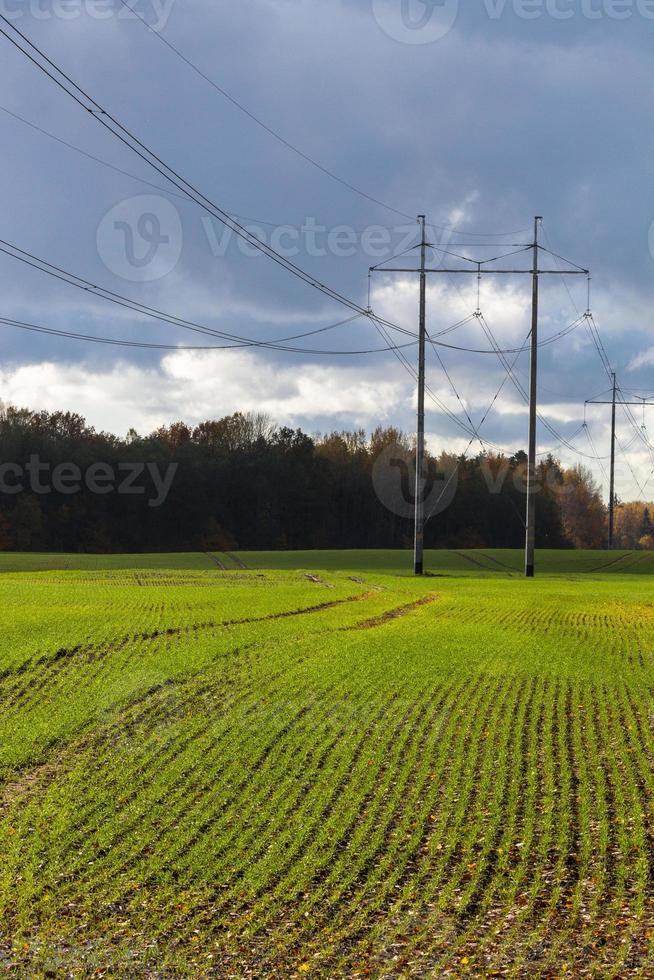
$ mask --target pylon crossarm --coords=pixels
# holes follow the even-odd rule
[[[527,577],[534,577],[535,536],[536,435],[537,413],[538,298],[540,277],[546,275],[584,275],[590,280],[590,272],[540,245],[537,236],[542,217],[535,217],[533,243],[515,245],[516,252],[505,252],[488,259],[476,259],[450,251],[454,243],[448,249],[428,244],[425,235],[425,218],[421,214],[418,218],[422,233],[420,243],[385,261],[389,262],[420,246],[420,266],[410,268],[381,264],[369,269],[369,279],[373,272],[408,274],[419,274],[420,285],[418,383],[418,420],[416,466],[415,561],[416,574],[422,574],[424,513],[422,507],[422,500],[424,444],[424,356],[426,332],[426,274],[463,275],[476,275],[479,284],[482,276],[530,275],[532,279],[532,312],[529,350],[531,355],[530,368],[528,473],[525,557],[525,573]],[[431,268],[426,266],[425,253],[428,247],[444,255],[453,256],[469,264],[469,268]],[[532,251],[533,262],[531,269],[493,268],[488,266],[523,251]],[[541,251],[575,267],[559,270],[538,268]],[[504,248],[515,247],[507,244]],[[588,305],[590,309],[590,291]]]
[[[450,274],[513,275],[524,274],[533,275],[533,270],[527,269],[480,269],[479,272],[476,266],[481,263],[475,263],[475,269],[427,268],[424,271],[431,274]],[[537,275],[588,275],[587,270],[566,270],[562,271],[554,270],[538,270]],[[370,270],[374,271],[400,273],[417,273],[421,271],[419,268],[411,268],[383,267]]]

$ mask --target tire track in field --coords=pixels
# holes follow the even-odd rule
[[[140,692],[136,693],[116,709],[126,713],[126,720],[117,722],[108,729],[107,739],[113,734],[118,739],[123,732],[123,725],[137,724],[141,720],[152,716],[157,717],[156,711],[160,704],[159,698],[174,688],[177,682],[172,678],[155,684]],[[24,785],[38,783],[42,774],[51,774],[56,779],[60,768],[68,750],[66,746],[57,759],[48,758],[34,766],[28,763],[15,769],[4,783],[0,782],[0,800],[7,796],[19,794]],[[49,755],[62,746],[74,741],[76,751],[95,743],[98,736],[94,730],[81,735],[77,732],[71,739],[55,739],[49,747]],[[129,711],[137,711],[136,720],[130,718]]]
[[[218,681],[209,676],[214,669],[216,662],[233,658],[238,664],[243,654],[248,658],[241,672],[245,672],[246,682],[234,704],[256,689],[255,682],[247,675],[256,661],[250,654],[255,650],[259,650],[260,658],[263,654],[263,645],[251,644],[221,654],[195,673],[177,678],[170,678],[134,695],[122,705],[117,705],[113,712],[114,719],[103,725],[99,729],[81,737],[73,735],[71,749],[66,748],[62,756],[53,762],[49,760],[36,768],[55,772],[69,753],[73,763],[79,751],[89,748],[95,753],[104,748],[113,751],[116,741],[146,725],[153,726],[161,721],[174,721],[183,717],[189,707],[198,708],[198,698],[202,699],[207,693],[214,693],[222,686],[228,687],[240,676],[221,675]],[[12,778],[6,785],[6,792],[11,794],[15,784],[20,784],[23,778],[20,769],[16,778]],[[33,767],[25,766],[25,778],[32,782]],[[279,670],[267,679],[274,680],[283,675],[283,670]],[[206,674],[208,679],[197,688],[198,683]],[[225,690],[225,702],[232,692]]]
[[[79,745],[86,745],[90,768],[97,764],[98,750],[106,746],[113,730],[118,736],[123,735],[123,727],[120,719],[125,716],[121,713],[118,720],[108,729],[93,734],[85,740],[75,742],[66,750],[65,757],[70,763],[70,771],[84,764],[84,755],[79,759]],[[173,707],[173,714],[178,718],[183,716],[190,706],[197,710],[199,697],[208,693],[215,693],[216,683],[209,680],[199,687],[190,685],[186,699],[180,703],[176,698]],[[168,755],[174,757],[183,750],[191,747],[193,742],[202,737],[212,722],[208,721],[197,731],[193,731],[181,741],[173,739],[161,746],[164,760]],[[92,795],[88,807],[82,807],[71,827],[72,834],[86,830],[87,835],[94,833],[91,822],[95,808],[103,804]],[[147,764],[133,772],[131,790],[126,799],[123,810],[142,788],[137,779],[161,762],[157,748],[147,759]],[[161,712],[145,710],[131,719],[132,727],[159,724],[162,719]],[[61,764],[48,770],[48,782],[43,791],[56,779],[61,778]],[[74,865],[84,863],[84,858],[80,859],[71,854],[69,858],[69,878],[73,877]],[[251,693],[247,688],[232,703],[234,707]],[[29,797],[26,804],[41,807],[38,796],[35,802]],[[73,837],[68,849],[75,851],[77,838]],[[169,682],[160,686],[169,692],[174,683]],[[159,686],[153,692],[149,692],[145,697],[158,696]],[[170,721],[170,713],[163,713],[163,721]],[[124,837],[129,831],[124,825],[120,836]],[[99,871],[102,861],[97,861],[95,871]],[[229,738],[229,732],[225,732],[224,739]],[[113,748],[113,740],[108,750]],[[154,708],[159,707],[155,701]]]
[[[175,706],[178,681],[152,686],[143,704],[128,705],[98,732],[74,738],[50,773],[45,766],[21,774],[4,789],[18,835],[7,839],[7,872],[0,881],[7,928],[39,927],[45,894],[56,895],[46,913],[61,916],[62,938],[54,947],[73,966],[88,956],[112,956],[115,942],[132,944],[155,969],[179,962],[178,975],[190,974],[207,950],[215,951],[215,976],[292,976],[305,961],[315,976],[435,977],[447,976],[654,976],[654,712],[645,656],[652,632],[646,602],[641,609],[625,607],[507,611],[501,615],[551,639],[574,634],[570,666],[521,664],[493,675],[475,671],[465,678],[439,673],[437,693],[427,671],[400,673],[395,688],[369,665],[353,660],[333,684],[312,688],[304,706],[296,701],[287,657],[271,689],[260,652],[236,657],[216,681],[220,696],[203,700],[193,680],[184,691],[184,707]],[[302,706],[308,711],[254,773],[251,761],[273,734],[267,723],[259,744],[246,735],[262,701],[284,697],[284,723]],[[57,831],[43,830],[44,816],[70,805],[78,786],[81,824],[61,848]],[[361,702],[360,728],[329,715],[328,704],[343,697],[349,685]],[[84,931],[90,920],[99,946],[89,954]],[[145,737],[133,761],[123,743]],[[496,609],[481,609],[477,622],[497,622]],[[229,812],[217,818],[225,780]],[[383,615],[364,621],[364,630],[390,621]],[[242,760],[229,743],[244,734]],[[175,853],[177,821],[183,826],[181,850]],[[200,835],[189,850],[183,843],[197,827]],[[36,965],[37,947],[19,961]],[[84,785],[84,767],[100,776]],[[112,820],[117,822],[102,836],[102,818]],[[245,771],[251,781],[233,793]],[[114,831],[126,831],[114,847]]]
[[[370,619],[342,628],[342,631],[347,632],[371,629],[376,628],[403,617],[419,609],[436,601],[438,597],[436,594],[430,594],[412,602],[397,607]]]
[[[461,551],[453,551],[450,553],[460,558],[476,567],[485,571],[493,571],[489,567],[478,560],[468,553]]]
[[[642,556],[640,556],[635,552],[630,552],[612,559],[606,562],[603,562],[587,570],[585,574],[589,574],[610,569],[615,569],[615,566],[630,559],[635,559],[636,562],[642,560]],[[631,567],[630,565],[626,567]]]
[[[223,552],[235,565],[235,566],[241,570],[248,570],[248,566],[246,564],[239,556],[232,552]]]
[[[510,573],[512,575],[519,573],[520,569],[511,566],[490,555],[483,552],[478,552],[485,560],[497,566],[501,571]]]
[[[205,554],[220,570],[225,571],[226,567],[223,561],[217,557],[217,555],[211,552],[205,552]]]
[[[86,663],[94,663],[125,649],[132,644],[155,642],[161,639],[186,637],[208,631],[316,614],[339,606],[361,601],[366,601],[376,595],[375,591],[363,593],[296,609],[267,614],[261,616],[199,623],[186,626],[172,627],[128,635],[97,645],[79,645],[69,648],[62,648],[53,655],[26,662],[14,671],[5,672],[5,677],[22,678],[31,670],[35,674],[23,685],[18,680],[9,693],[9,697],[3,697],[3,706],[5,710],[10,708],[15,710],[46,687],[54,683],[58,675],[78,659]]]

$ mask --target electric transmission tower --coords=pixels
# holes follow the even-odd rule
[[[587,399],[585,405],[593,404],[602,405],[611,405],[612,409],[611,416],[611,434],[609,495],[608,536],[607,545],[609,550],[613,549],[614,542],[615,496],[616,420],[616,411],[618,386],[616,380],[616,375],[613,371],[612,376],[612,399]],[[645,407],[654,404],[651,396],[640,397],[635,401],[626,401],[622,395],[619,404],[628,407]]]
[[[525,554],[525,576],[531,578],[535,572],[535,526],[537,481],[536,460],[538,354],[539,280],[542,275],[589,275],[589,271],[565,259],[572,269],[547,270],[539,268],[539,253],[546,252],[553,255],[539,243],[539,231],[542,217],[537,216],[534,221],[534,237],[532,243],[513,246],[520,252],[532,251],[532,269],[486,268],[490,264],[505,256],[482,260],[459,256],[473,266],[466,268],[429,268],[426,263],[427,248],[446,252],[426,240],[425,215],[418,215],[421,230],[420,253],[420,265],[419,269],[382,266],[372,267],[369,272],[402,273],[419,273],[418,364],[415,512],[414,570],[416,575],[422,575],[424,570],[424,497],[426,478],[424,463],[425,387],[425,343],[427,338],[426,319],[426,278],[428,274],[442,274],[447,275],[474,274],[480,280],[483,275],[532,275],[532,287],[530,354],[529,422]]]

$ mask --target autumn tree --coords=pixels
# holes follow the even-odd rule
[[[654,537],[654,530],[650,516],[654,511],[654,504],[636,501],[621,503],[615,508],[614,527],[614,542],[617,548],[635,550],[640,548],[650,550],[646,539]]]
[[[143,436],[131,429],[123,439],[96,430],[75,413],[35,411],[0,405],[0,436],[4,460],[23,467],[34,454],[51,466],[74,463],[82,473],[99,461],[117,472],[127,463],[141,469],[136,493],[93,493],[84,485],[72,496],[56,491],[39,495],[28,488],[18,496],[0,492],[0,548],[67,551],[170,551],[244,549],[381,548],[410,547],[413,536],[412,510],[399,514],[386,508],[375,492],[375,463],[390,445],[400,445],[411,463],[415,446],[413,437],[392,426],[379,426],[369,435],[359,428],[312,437],[298,429],[277,426],[263,413],[239,413],[189,426],[182,420]],[[445,450],[436,443],[427,452],[429,506],[424,542],[427,548],[495,547],[518,548],[524,544],[525,453],[495,457],[483,452],[474,458]],[[585,470],[564,470],[558,461],[548,456],[538,466],[537,547],[601,547],[604,543],[604,509],[597,488]],[[629,547],[649,547],[654,505],[626,505],[617,515]],[[171,463],[177,467],[168,495],[159,507],[149,507],[151,466],[163,473]],[[451,475],[445,508],[438,496]]]
[[[604,547],[606,532],[606,509],[601,497],[601,493],[590,471],[584,467],[579,465],[573,468],[563,470],[558,492],[565,534],[575,548],[598,549]]]

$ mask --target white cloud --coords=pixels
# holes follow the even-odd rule
[[[654,346],[642,352],[632,359],[628,366],[628,370],[632,371],[647,366],[654,364]]]
[[[333,420],[333,425],[373,425],[403,411],[411,397],[411,386],[402,379],[384,380],[375,369],[311,364],[279,365],[268,363],[252,352],[204,352],[178,351],[164,357],[159,368],[143,368],[123,362],[103,371],[76,364],[46,362],[25,365],[0,373],[0,396],[6,402],[35,409],[79,411],[96,427],[121,434],[132,426],[143,433],[179,418],[192,424],[207,418],[217,418],[236,411],[264,411],[282,424],[311,426],[313,420]]]

